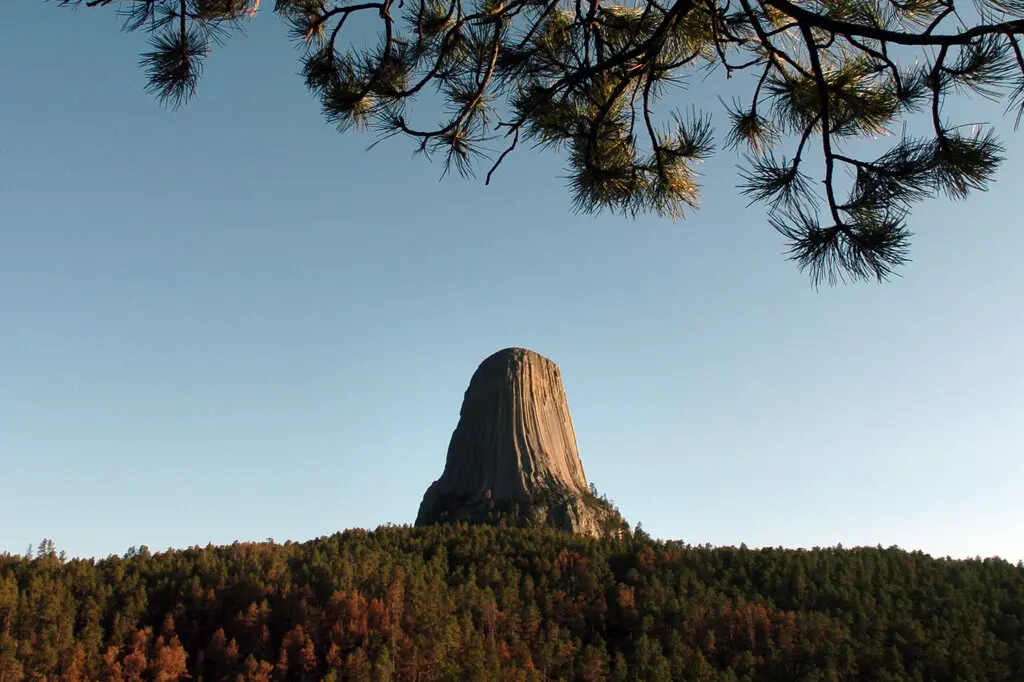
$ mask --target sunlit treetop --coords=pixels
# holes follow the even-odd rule
[[[405,136],[425,155],[441,157],[444,169],[468,175],[482,168],[489,184],[508,155],[527,145],[557,149],[566,160],[573,206],[583,212],[611,211],[629,216],[650,212],[675,220],[698,206],[700,187],[695,166],[715,152],[711,115],[692,107],[681,113],[659,105],[670,86],[681,86],[688,69],[751,74],[745,98],[706,103],[724,113],[724,146],[743,153],[740,192],[768,206],[770,223],[788,240],[790,256],[816,283],[887,277],[909,257],[909,208],[922,199],[943,195],[956,200],[988,187],[1005,153],[992,130],[947,120],[942,107],[949,96],[976,94],[1002,101],[1017,124],[1024,111],[1024,0],[980,0],[963,9],[952,0],[716,0],[641,0],[625,5],[599,0],[277,0],[272,11],[287,23],[302,49],[305,85],[319,98],[324,115],[341,130],[368,129],[382,137]],[[56,0],[63,5],[114,6],[125,18],[124,29],[150,31],[152,49],[141,58],[150,90],[162,101],[177,107],[193,96],[209,48],[260,11],[260,0]],[[892,135],[893,145],[876,159],[847,154],[847,140],[893,133],[914,112],[931,121],[926,135]],[[365,45],[367,18],[380,26],[375,42]]]

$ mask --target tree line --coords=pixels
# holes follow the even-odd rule
[[[653,540],[640,529],[618,539],[590,539],[541,528],[529,529],[459,524],[418,528],[386,526],[373,531],[351,530],[304,543],[244,543],[152,553],[145,547],[100,560],[67,558],[45,540],[31,555],[0,555],[0,681],[303,681],[553,680],[941,681],[1017,681],[1024,679],[1024,566],[999,559],[951,560],[890,548],[786,550],[699,546]]]

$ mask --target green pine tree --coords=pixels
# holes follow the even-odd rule
[[[1023,0],[975,0],[977,11],[965,12],[955,0],[703,0],[576,2],[565,0],[437,0],[349,2],[345,0],[276,0],[273,9],[302,46],[303,78],[329,120],[341,130],[370,128],[380,136],[409,138],[418,152],[442,157],[444,170],[469,174],[482,165],[488,184],[507,155],[528,143],[559,150],[566,159],[572,205],[581,212],[610,211],[632,216],[645,211],[676,219],[697,208],[700,196],[697,166],[715,151],[711,112],[665,110],[662,103],[669,86],[682,86],[686,74],[701,69],[744,78],[748,94],[720,107],[726,147],[746,151],[740,191],[771,208],[770,223],[788,240],[791,258],[816,281],[885,277],[907,260],[910,236],[907,221],[912,204],[940,194],[957,200],[989,186],[1003,157],[1003,147],[990,128],[965,129],[945,115],[945,103],[958,93],[1002,100],[1019,124],[1024,108]],[[125,29],[151,32],[151,48],[142,59],[151,93],[177,107],[192,98],[211,46],[256,14],[260,0],[57,0],[63,5],[116,6],[125,17]],[[865,158],[848,151],[848,141],[892,131],[917,114],[930,132],[900,138],[878,157]],[[357,16],[378,25],[376,41],[354,28]]]

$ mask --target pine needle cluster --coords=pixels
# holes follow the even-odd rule
[[[524,143],[560,151],[566,160],[566,178],[574,209],[586,213],[610,211],[629,216],[650,212],[676,220],[699,206],[699,165],[716,151],[711,114],[692,107],[685,115],[662,104],[670,87],[685,88],[686,73],[695,69],[750,74],[751,96],[724,104],[724,147],[744,154],[739,191],[769,209],[770,223],[788,240],[790,257],[817,282],[887,278],[908,259],[910,234],[907,223],[913,204],[937,195],[959,200],[990,185],[1005,154],[992,129],[966,130],[943,117],[944,102],[952,95],[976,95],[1004,101],[1018,124],[1024,112],[1023,0],[976,0],[975,23],[968,24],[952,0],[671,0],[412,0],[275,0],[272,11],[287,23],[302,52],[302,76],[330,122],[341,131],[356,129],[411,139],[420,154],[442,157],[444,171],[470,175],[486,163],[488,184],[506,157]],[[125,19],[124,29],[152,32],[152,48],[141,57],[151,93],[174,107],[193,97],[209,48],[258,12],[260,0],[58,0],[62,5],[115,6]],[[931,118],[931,135],[903,138],[877,159],[856,158],[841,151],[848,140],[884,136],[914,113]],[[376,39],[353,27],[357,16],[379,24]],[[812,153],[824,163],[822,183],[813,179],[806,162]],[[796,151],[780,149],[790,139]]]

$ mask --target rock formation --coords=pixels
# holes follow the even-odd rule
[[[619,533],[628,527],[611,504],[593,495],[582,466],[566,398],[558,368],[553,362],[526,348],[508,348],[486,358],[474,373],[463,400],[459,422],[452,436],[442,476],[426,490],[415,525],[455,521],[481,522],[504,520],[520,525],[547,525],[575,533],[596,536]]]

